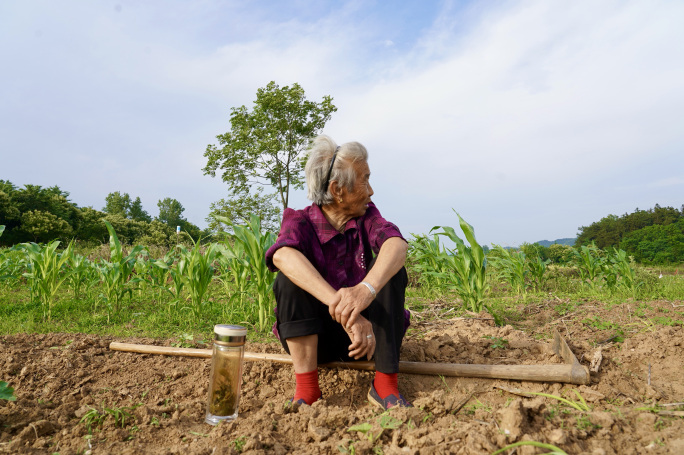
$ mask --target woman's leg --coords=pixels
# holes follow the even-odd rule
[[[287,343],[289,353],[292,358],[295,373],[304,373],[312,371],[317,368],[317,356],[318,334],[310,335],[288,338],[284,341]]]
[[[398,373],[400,349],[405,332],[405,325],[406,317],[404,309],[405,297],[405,291],[408,281],[406,270],[402,268],[378,293],[376,298],[367,309],[368,315],[366,316],[371,321],[376,339],[375,361],[376,371],[384,373]]]
[[[328,311],[328,307],[297,286],[283,274],[279,273],[276,278],[273,288],[277,303],[276,328],[284,349],[293,356],[293,361],[298,362],[295,357],[301,358],[303,365],[311,366],[314,359],[319,363],[324,363],[336,360],[351,360],[348,356],[348,347],[351,343],[350,339],[340,324],[333,320]],[[315,336],[317,343],[313,344],[311,336]],[[294,371],[300,371],[297,366]]]

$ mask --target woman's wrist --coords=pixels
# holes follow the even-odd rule
[[[363,281],[359,284],[361,284],[368,288],[373,298],[374,299],[375,299],[377,294],[374,286],[367,282],[367,281]]]

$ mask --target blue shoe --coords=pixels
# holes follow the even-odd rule
[[[413,407],[413,405],[404,398],[401,394],[395,395],[393,394],[388,396],[384,399],[380,398],[374,386],[374,382],[371,382],[371,387],[368,393],[367,397],[369,402],[385,410],[398,406],[403,407]]]
[[[301,398],[294,402],[294,398],[291,398],[286,404],[286,406],[297,407],[298,407],[302,405],[308,405],[305,400]],[[317,401],[322,400],[322,392],[321,394],[317,400],[314,401]]]

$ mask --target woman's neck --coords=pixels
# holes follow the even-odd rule
[[[350,218],[346,215],[338,210],[331,204],[327,204],[321,207],[322,212],[328,222],[339,232],[343,232],[347,222]]]

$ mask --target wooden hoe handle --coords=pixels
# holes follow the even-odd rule
[[[588,368],[576,363],[540,365],[498,365],[436,363],[399,361],[399,372],[413,374],[471,377],[528,381],[555,382],[578,384],[589,384],[590,380]],[[212,354],[211,349],[201,349],[166,347],[147,345],[113,342],[109,345],[111,350],[130,352],[205,358],[210,358]],[[244,352],[244,361],[268,361],[286,364],[293,364],[290,355]],[[328,368],[341,368],[374,371],[375,367],[374,361],[366,361],[344,362],[339,361],[319,365]]]

